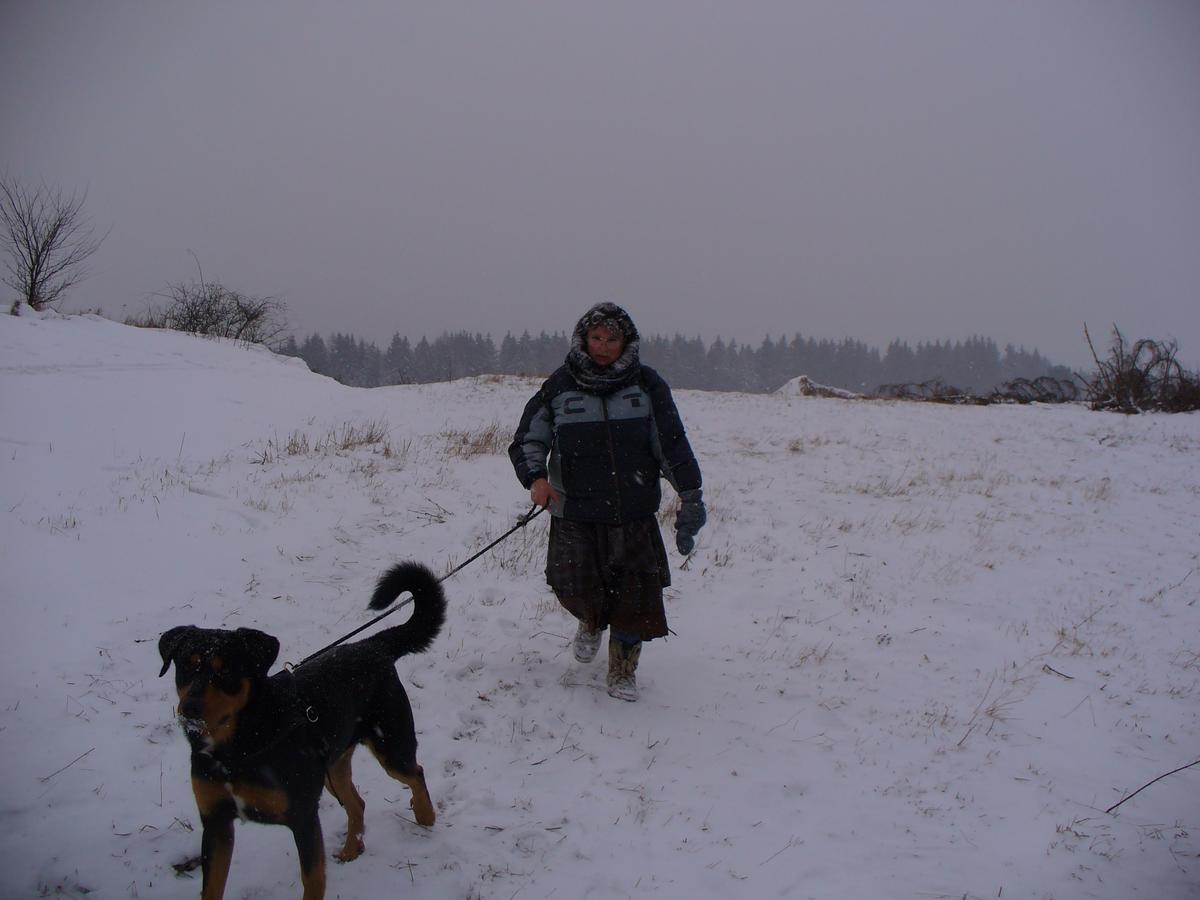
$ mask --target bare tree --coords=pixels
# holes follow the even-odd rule
[[[42,185],[32,190],[25,189],[14,179],[6,176],[0,179],[0,237],[8,256],[4,282],[19,294],[10,311],[15,313],[22,302],[39,311],[61,300],[63,294],[87,275],[83,264],[99,247],[103,239],[94,239],[90,225],[81,212],[87,195],[64,195],[62,191]]]

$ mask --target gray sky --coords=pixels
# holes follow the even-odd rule
[[[0,0],[0,167],[18,179],[88,190],[87,211],[106,239],[72,305],[100,306],[110,317],[143,310],[151,293],[195,275],[194,251],[208,276],[242,291],[283,297],[298,335],[346,331],[383,343],[396,331],[414,338],[459,329],[492,333],[567,330],[586,307],[603,298],[626,305],[643,331],[759,342],[765,334],[860,339],[883,348],[890,339],[962,339],[976,333],[1033,348],[1072,366],[1087,362],[1083,322],[1100,342],[1115,321],[1129,337],[1177,338],[1189,366],[1200,360],[1200,3],[1190,0],[916,0],[541,2],[75,2]]]

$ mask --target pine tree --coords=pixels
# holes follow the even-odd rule
[[[324,340],[317,334],[311,334],[301,346],[299,355],[313,372],[320,374],[329,374],[328,353]]]
[[[407,337],[402,337],[398,332],[393,335],[390,345],[383,358],[381,384],[388,385],[407,384],[413,381],[413,353],[409,345]]]

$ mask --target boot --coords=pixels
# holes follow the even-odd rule
[[[603,628],[592,631],[587,629],[586,624],[580,621],[572,646],[575,660],[581,663],[591,662],[597,654],[603,633]]]
[[[607,678],[608,694],[615,698],[631,702],[636,701],[639,695],[635,674],[641,651],[641,642],[628,644],[616,639],[609,639],[609,664]]]

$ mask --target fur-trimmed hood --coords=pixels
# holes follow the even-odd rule
[[[604,326],[621,334],[627,343],[640,340],[639,332],[630,316],[622,307],[610,302],[602,302],[593,306],[580,318],[573,332],[573,341],[585,341],[587,332],[591,327]]]
[[[624,309],[612,302],[602,302],[591,307],[578,321],[572,334],[570,350],[566,359],[566,364],[575,380],[584,390],[601,395],[608,395],[637,380],[640,370],[640,335],[632,319]],[[600,367],[588,356],[586,343],[588,330],[599,325],[623,335],[625,343],[621,356],[610,366]]]

